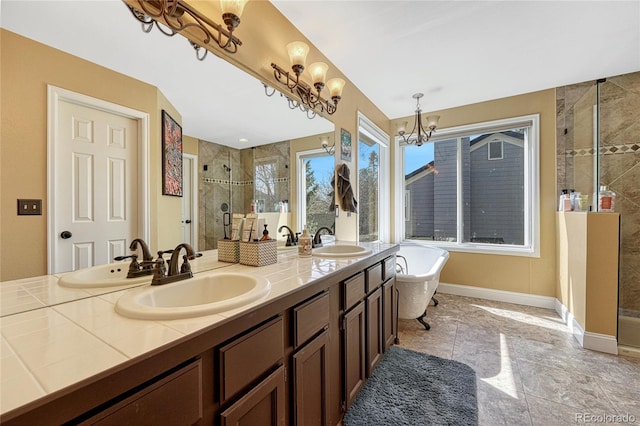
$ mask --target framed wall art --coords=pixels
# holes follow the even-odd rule
[[[162,112],[162,140],[163,146],[162,157],[163,195],[178,196],[182,197],[183,193],[182,162],[183,158],[182,154],[183,150],[182,145],[182,128],[164,109]]]
[[[351,133],[344,129],[341,129],[341,159],[344,161],[350,162],[352,158]]]

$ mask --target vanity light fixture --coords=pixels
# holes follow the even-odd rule
[[[329,137],[327,136],[324,136],[320,138],[322,148],[329,154],[332,155],[335,153],[335,143],[330,146],[329,145]]]
[[[194,33],[199,33],[202,45],[189,39],[191,46],[195,49],[197,58],[202,61],[208,53],[206,46],[216,45],[227,53],[234,54],[242,43],[233,33],[240,23],[240,17],[248,0],[220,0],[222,15],[223,25],[218,24],[183,0],[137,0],[138,7],[134,7],[125,2],[135,18],[141,22],[143,31],[149,33],[155,24],[159,31],[168,36],[173,36],[179,33],[188,33],[193,37]],[[202,48],[205,53],[200,53]]]
[[[337,105],[341,98],[343,89],[345,84],[344,80],[340,78],[333,78],[325,82],[328,69],[328,65],[322,62],[318,62],[312,63],[309,67],[309,73],[311,77],[312,85],[306,83],[299,78],[306,68],[306,58],[309,51],[309,47],[305,42],[295,41],[287,45],[287,50],[289,55],[292,73],[286,71],[275,63],[270,64],[274,71],[274,76],[277,81],[287,87],[292,94],[299,98],[299,101],[292,101],[289,97],[290,107],[295,104],[294,108],[301,105],[308,110],[318,113],[326,113],[330,115],[334,113],[337,109]],[[330,100],[323,97],[321,94],[326,84],[329,92]]]
[[[289,97],[280,92],[279,91],[280,96],[286,98],[288,102],[289,109],[300,109],[301,111],[306,113],[308,119],[313,119],[317,115],[315,111],[309,108],[303,104]],[[265,95],[269,97],[273,96],[277,91],[275,88],[271,87],[264,83],[263,84],[265,91]]]
[[[404,143],[409,144],[415,143],[418,147],[427,142],[435,131],[440,117],[438,115],[434,115],[426,117],[427,127],[428,131],[423,127],[422,116],[422,112],[419,101],[424,95],[421,93],[417,93],[412,96],[416,101],[416,115],[414,127],[409,135],[405,136],[406,132],[407,122],[405,121],[397,124],[397,134],[403,138]]]

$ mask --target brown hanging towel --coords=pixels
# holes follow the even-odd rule
[[[342,164],[337,167],[337,174],[338,178],[337,183],[337,189],[341,204],[342,210],[353,213],[357,213],[357,201],[354,196],[353,190],[350,181],[350,170],[346,164]]]

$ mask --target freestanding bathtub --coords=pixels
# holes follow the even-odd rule
[[[431,327],[424,320],[426,313],[427,306],[437,290],[440,274],[449,257],[449,252],[440,248],[406,244],[401,246],[397,254],[396,273],[396,287],[398,291],[398,317],[404,319],[417,319],[427,330]],[[433,303],[437,304],[435,298]]]

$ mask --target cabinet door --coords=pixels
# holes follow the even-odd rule
[[[227,409],[221,413],[221,426],[238,426],[245,425],[249,426],[260,425],[284,425],[286,416],[285,409],[285,382],[284,365],[280,367],[241,398]]]
[[[352,310],[343,315],[343,331],[344,375],[344,387],[345,409],[349,407],[364,384],[365,380],[365,316],[364,301],[360,301]]]
[[[295,425],[328,425],[327,401],[328,395],[329,375],[328,356],[329,330],[327,329],[293,355],[294,389]]]
[[[383,286],[383,338],[385,351],[394,343],[397,317],[396,319],[396,301],[395,282],[395,278],[390,278]]]
[[[382,331],[383,311],[382,289],[380,287],[366,298],[366,374],[369,378],[382,357],[384,344]]]

